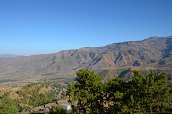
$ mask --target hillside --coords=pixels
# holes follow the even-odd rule
[[[52,80],[56,79],[57,80],[61,80],[72,79],[74,76],[74,72],[79,69],[91,69],[99,72],[101,71],[108,70],[127,69],[129,68],[134,69],[147,70],[151,69],[166,70],[172,76],[172,70],[171,72],[172,64],[172,36],[168,36],[166,37],[153,37],[140,41],[131,41],[119,43],[115,43],[102,47],[90,47],[78,49],[68,50],[61,51],[56,53],[40,55],[24,56],[0,58],[0,83],[8,82],[9,83],[15,82],[22,83],[32,82],[40,80],[48,79]]]

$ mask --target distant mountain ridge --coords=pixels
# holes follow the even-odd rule
[[[152,69],[163,70],[167,71],[171,76],[172,72],[172,36],[165,36],[163,37],[153,37],[140,41],[131,41],[119,43],[115,43],[102,47],[90,47],[70,50],[66,50],[51,54],[36,55],[28,56],[21,56],[13,58],[0,59],[0,79],[13,79],[19,81],[32,81],[44,79],[61,79],[66,78],[64,79],[69,79],[74,77],[74,71],[81,69],[91,69],[96,71],[111,70],[130,68],[143,69]]]
[[[17,57],[18,55],[6,54],[0,54],[0,58],[8,58],[13,57]]]

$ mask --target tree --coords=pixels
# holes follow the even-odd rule
[[[132,72],[134,73],[132,79],[127,82],[123,81],[121,78],[117,77],[107,82],[103,82],[99,76],[92,71],[86,70],[81,70],[77,72],[77,81],[69,85],[67,93],[69,100],[72,105],[73,109],[72,107],[74,113],[91,114],[113,114],[122,113],[120,114],[127,113],[140,113],[138,114],[145,113],[169,113],[172,109],[172,86],[167,85],[167,74],[153,71],[151,71],[149,75],[145,76],[136,71]]]
[[[127,86],[126,84],[121,78],[117,77],[113,79],[108,81],[106,84],[105,82],[106,86],[106,105],[108,105],[108,107],[106,113],[112,114],[115,113],[128,113],[129,110],[127,106],[124,102],[125,102],[124,97],[126,93]]]
[[[98,113],[102,112],[103,108],[103,106],[101,105],[97,105],[101,102],[103,102],[101,98],[102,92],[102,88],[103,86],[101,78],[92,71],[86,70],[80,70],[76,73],[77,75],[77,82],[70,84],[67,91],[67,95],[69,96],[69,101],[72,105],[74,114],[75,113],[84,113],[82,114],[91,113]]]
[[[170,107],[171,101],[170,95],[171,97],[170,89],[167,84],[166,82],[167,80],[167,75],[164,73],[160,73],[153,71],[152,70],[148,76],[144,76],[140,74],[139,73],[138,71],[134,71],[134,78],[129,82],[127,84],[128,92],[127,90],[125,101],[127,101],[126,103],[130,109],[131,113],[167,113],[167,109],[171,108]]]

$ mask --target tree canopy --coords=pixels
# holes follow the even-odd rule
[[[88,70],[80,70],[75,74],[77,75],[76,82],[73,83],[69,85],[68,89],[67,94],[69,98],[69,101],[72,105],[72,109],[73,113],[90,114],[104,114],[109,113],[107,114],[122,113],[169,113],[172,108],[171,104],[172,102],[172,90],[170,86],[166,83],[167,79],[167,75],[165,73],[161,73],[153,71],[151,71],[149,75],[145,76],[136,71],[133,72],[134,74],[131,80],[127,82],[123,81],[121,78],[117,77],[107,82],[105,82],[96,74],[92,71]]]

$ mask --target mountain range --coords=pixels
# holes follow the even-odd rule
[[[17,57],[18,55],[6,54],[0,54],[0,58],[6,58]]]
[[[75,71],[82,69],[91,69],[101,74],[107,75],[109,73],[116,71],[120,69],[121,73],[125,73],[125,71],[135,69],[144,70],[148,70],[153,69],[167,71],[170,77],[172,74],[172,36],[164,36],[162,37],[152,37],[139,41],[128,41],[119,43],[115,43],[101,47],[89,47],[77,49],[68,50],[64,50],[56,53],[48,54],[36,55],[28,56],[0,57],[0,83],[8,82],[9,83],[15,82],[20,83],[34,82],[40,80],[72,80],[75,75]]]

